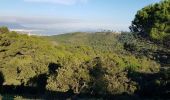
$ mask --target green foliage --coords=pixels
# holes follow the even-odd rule
[[[10,32],[9,31],[7,27],[0,27],[0,34],[6,33]]]
[[[169,69],[161,70],[160,72],[160,66],[165,67],[165,65],[169,66],[170,28],[170,0],[165,0],[153,5],[150,5],[137,12],[134,20],[130,28],[133,33],[124,33],[118,34],[109,32],[87,33],[79,33],[81,32],[51,36],[42,37],[34,36],[30,36],[9,31],[7,27],[1,27],[0,30],[0,92],[3,92],[3,86],[12,86],[13,88],[22,87],[33,87],[37,90],[49,92],[65,92],[69,93],[70,91],[77,94],[107,95],[114,95],[127,94],[131,95],[136,93],[147,94],[160,95],[160,93],[166,94],[169,92],[168,85],[169,85],[170,73]],[[143,38],[136,38],[137,35],[144,37],[163,42],[164,46],[156,44]],[[14,99],[24,99],[20,96],[15,96]]]
[[[55,48],[48,43],[49,42],[41,38],[35,37],[30,37],[26,35],[16,34],[18,33],[12,32],[8,32],[10,33],[2,34],[0,35],[1,39],[0,40],[0,68],[1,70],[4,75],[4,80],[5,80],[4,84],[9,85],[14,85],[27,84],[28,80],[33,77],[42,73],[44,73],[48,72],[48,65],[50,62],[57,61],[55,55],[59,54],[58,53],[53,51],[55,51]]]
[[[134,32],[138,33],[140,36],[144,37],[148,37],[154,40],[157,40],[162,41],[166,36],[170,34],[170,23],[169,25],[170,17],[170,1],[168,0],[164,0],[159,3],[153,4],[155,5],[150,5],[146,7],[145,7],[141,10],[138,11],[136,15],[134,20],[132,21],[132,25],[130,27],[131,31]]]
[[[68,92],[66,91],[72,90],[76,93],[91,93],[91,92],[95,94],[120,94],[125,92],[131,94],[133,94],[137,88],[137,84],[129,79],[128,78],[128,71],[126,71],[126,69],[130,69],[135,71],[150,72],[158,72],[159,70],[159,66],[153,61],[147,59],[141,58],[143,59],[138,59],[132,56],[126,57],[120,56],[116,58],[113,56],[118,56],[115,54],[109,57],[109,59],[107,58],[96,58],[89,61],[78,66],[77,65],[73,65],[66,67],[59,68],[57,71],[58,73],[54,75],[50,76],[47,82],[47,89],[53,91]]]
[[[167,38],[166,36],[163,42],[164,44],[167,48],[170,48],[170,35],[167,36]]]
[[[137,84],[128,78],[128,73],[127,69],[142,72],[146,72],[150,73],[159,71],[159,64],[148,58],[143,56],[139,56],[133,55],[129,53],[123,49],[124,43],[129,43],[133,42],[136,43],[135,48],[135,51],[141,50],[141,48],[146,46],[145,42],[138,42],[143,46],[136,47],[137,43],[135,41],[139,41],[134,38],[134,36],[129,33],[125,33],[120,35],[116,35],[115,33],[108,33],[110,34],[102,33],[94,33],[90,34],[84,33],[74,33],[70,34],[66,34],[57,36],[45,37],[57,44],[57,48],[64,46],[62,49],[68,51],[75,56],[69,56],[69,63],[66,59],[62,67],[57,70],[57,74],[51,75],[48,79],[46,88],[49,90],[54,91],[66,92],[70,90],[74,91],[76,93],[83,93],[106,94],[120,94],[125,92],[129,94],[133,94],[137,88]],[[152,49],[152,45],[145,48],[147,49]],[[82,59],[87,57],[89,59]],[[154,49],[157,47],[156,44]],[[128,41],[132,39],[133,41]]]
[[[134,36],[128,33],[124,34],[106,33],[94,33],[90,34],[84,33],[75,33],[56,36],[47,37],[29,36],[23,34],[19,34],[15,32],[9,32],[5,34],[0,34],[0,69],[2,74],[0,77],[2,80],[2,85],[6,85],[38,87],[41,91],[41,88],[45,89],[49,91],[60,92],[67,92],[71,91],[78,94],[82,93],[101,94],[120,94],[124,93],[131,94],[135,93],[138,87],[138,83],[132,80],[128,77],[129,70],[140,72],[155,73],[159,71],[160,65],[148,57],[143,55],[133,54],[124,49],[124,44],[134,43],[134,52],[138,52],[143,49],[141,48],[146,46],[146,51],[147,49],[155,49],[159,48],[155,45],[145,46],[148,44],[139,40],[134,39]],[[129,41],[129,39],[132,40],[134,41]],[[43,82],[43,84],[39,83]]]
[[[23,100],[23,97],[19,96],[15,96],[14,99],[15,100]]]
[[[73,90],[75,94],[76,93],[83,93],[85,91],[86,87],[85,87],[86,85],[89,81],[89,77],[87,69],[85,69],[80,66],[72,65],[73,66],[69,66],[63,67],[57,70],[58,73],[55,74],[50,76],[47,81],[48,84],[47,84],[46,88],[51,91],[55,91],[66,92],[69,90]]]
[[[123,46],[120,42],[119,44],[118,38],[117,40],[118,34],[116,33],[108,33],[110,34],[106,33],[71,33],[67,34],[64,34],[55,36],[45,37],[48,39],[57,43],[54,44],[61,45],[65,45],[69,46],[68,45],[80,47],[83,46],[90,47],[96,54],[108,52],[113,52],[122,51],[123,47]]]

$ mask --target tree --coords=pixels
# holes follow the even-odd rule
[[[170,48],[170,34],[169,36],[165,37],[164,42],[163,41],[164,45],[168,48]]]
[[[8,33],[9,31],[10,30],[6,27],[0,27],[0,34],[4,33]]]
[[[161,41],[162,40],[170,34],[170,2],[169,0],[165,0],[158,3],[144,7],[144,8],[138,11],[136,15],[134,20],[132,21],[132,25],[130,26],[130,30],[133,32],[137,33],[138,35],[142,37],[151,39],[152,40],[157,40]]]

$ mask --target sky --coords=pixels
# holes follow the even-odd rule
[[[44,34],[49,35],[79,31],[99,31],[103,30],[122,31],[129,31],[129,27],[137,11],[146,6],[160,1],[161,0],[1,0],[0,7],[0,23],[8,23],[15,24],[23,26],[24,27],[16,27],[19,28],[25,28],[38,31],[34,33],[40,33]]]

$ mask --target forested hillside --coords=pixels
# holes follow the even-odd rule
[[[142,87],[137,76],[143,77],[142,85],[145,81],[145,75],[151,75],[152,78],[151,83],[157,85],[162,85],[161,82],[163,80],[156,79],[159,77],[153,75],[159,72],[160,64],[153,58],[155,57],[153,52],[157,51],[159,49],[163,49],[163,47],[160,47],[155,44],[150,44],[145,46],[147,42],[143,42],[134,38],[130,33],[114,34],[116,33],[73,33],[62,35],[46,37],[30,36],[19,34],[15,32],[10,32],[1,27],[0,42],[0,54],[1,84],[2,87],[1,92],[4,93],[16,93],[17,90],[20,93],[34,93],[32,94],[41,93],[46,93],[46,91],[66,93],[84,94],[99,95],[117,95],[125,93],[125,94],[132,95],[139,92],[140,93]],[[150,50],[150,52],[144,52],[144,51]],[[153,87],[151,88],[155,89],[158,87]],[[134,43],[138,43],[138,45],[133,44]],[[131,47],[132,43],[134,47]],[[146,53],[146,55],[142,54]],[[150,85],[150,83],[146,84]]]
[[[166,0],[159,3],[145,7],[136,14],[135,18],[130,27],[132,32],[122,32],[121,34],[110,32],[102,32],[86,33],[79,32],[50,36],[29,36],[25,34],[9,31],[7,27],[1,27],[0,30],[0,94],[2,94],[2,98],[7,99],[15,98],[16,100],[21,99],[48,99],[46,100],[55,99],[87,99],[89,98],[109,100],[114,98],[122,100],[151,99],[170,99],[170,61],[169,34],[170,2]],[[152,23],[148,22],[152,20]]]

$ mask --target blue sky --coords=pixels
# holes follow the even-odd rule
[[[136,12],[143,7],[156,2],[158,2],[161,0],[1,0],[0,7],[0,22],[6,22],[17,23],[23,25],[23,26],[47,31],[44,33],[54,34],[77,31],[98,30],[107,29],[117,31],[128,31],[128,28],[132,21]]]

